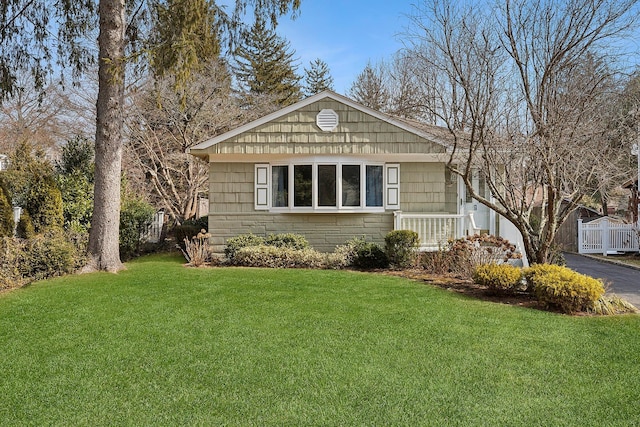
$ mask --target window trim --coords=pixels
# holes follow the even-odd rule
[[[335,159],[331,158],[321,159],[293,159],[289,161],[280,161],[255,165],[255,209],[277,213],[382,213],[388,210],[399,210],[399,164],[352,159]],[[312,207],[294,207],[295,187],[294,169],[296,165],[312,165]],[[336,165],[336,206],[319,206],[318,193],[318,169],[319,165]],[[356,165],[360,167],[360,206],[343,206],[342,168],[346,165]],[[383,166],[382,206],[366,206],[367,166]],[[273,194],[272,179],[272,169],[276,166],[288,166],[288,207],[272,207]],[[397,203],[392,205],[388,204],[388,199],[390,192],[397,196]],[[263,173],[265,167],[267,172],[267,181],[258,181],[258,173]],[[264,191],[266,191],[266,205],[258,204],[258,200],[263,201]],[[388,183],[388,179],[393,176],[397,177],[396,182]],[[261,196],[259,200],[258,196],[259,192]]]

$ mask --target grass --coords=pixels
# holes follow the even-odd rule
[[[227,268],[213,269],[184,268],[179,257],[150,256],[128,264],[128,270],[116,275],[104,273],[65,277],[41,282],[0,296],[0,425],[496,425],[628,426],[640,423],[640,316],[572,317],[479,301],[401,278],[353,272]]]

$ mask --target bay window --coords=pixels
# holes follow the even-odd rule
[[[333,212],[337,211],[348,212],[381,212],[387,209],[399,209],[399,195],[399,164],[380,164],[364,162],[328,162],[291,162],[287,164],[264,164],[256,165],[256,209],[289,212]]]

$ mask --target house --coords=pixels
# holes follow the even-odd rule
[[[367,240],[383,243],[385,234],[395,229],[412,229],[419,233],[423,250],[436,249],[450,239],[483,231],[515,241],[519,235],[510,223],[467,196],[463,182],[445,168],[450,155],[447,130],[436,126],[415,125],[368,108],[331,91],[325,91],[192,147],[190,153],[209,162],[209,230],[214,251],[221,252],[227,238],[243,233],[264,234],[290,232],[304,234],[314,249],[329,252],[355,236],[366,236]],[[477,190],[489,194],[479,172],[472,181]]]
[[[8,164],[9,160],[8,161],[8,156],[3,154],[0,154],[0,171],[5,170],[8,168]]]

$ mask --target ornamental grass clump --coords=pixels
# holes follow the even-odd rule
[[[508,264],[484,264],[476,267],[473,274],[473,279],[475,283],[483,286],[487,286],[489,290],[498,293],[511,293],[516,291],[521,286],[523,277],[522,270],[518,267]]]
[[[193,266],[201,266],[212,261],[212,257],[211,248],[209,244],[209,239],[211,236],[205,229],[201,229],[201,231],[190,239],[184,237],[184,244],[185,248],[183,253],[189,264]]]
[[[567,314],[581,311],[587,311],[593,308],[595,304],[606,292],[602,280],[593,278],[576,272],[568,268],[555,265],[541,264],[532,266],[525,272],[528,288],[536,297],[539,301],[547,306],[556,307]]]

